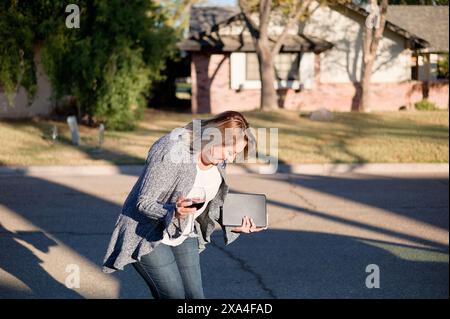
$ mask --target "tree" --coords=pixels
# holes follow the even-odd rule
[[[260,107],[264,110],[269,110],[278,108],[277,102],[277,94],[274,86],[275,78],[275,72],[274,59],[279,52],[288,34],[289,30],[295,26],[301,20],[305,20],[311,14],[310,5],[314,0],[263,0],[259,1],[245,0],[239,0],[239,6],[243,15],[247,27],[252,37],[259,64],[259,70],[261,82],[261,96]],[[272,14],[280,15],[285,23],[281,32],[272,45],[268,29]],[[319,0],[320,4],[329,3],[340,3],[347,2],[347,0],[337,0],[333,1],[327,0]],[[255,20],[255,14],[258,16]]]
[[[188,26],[189,19],[189,15],[191,8],[195,5],[205,1],[206,0],[158,0],[157,3],[161,5],[164,10],[167,17],[167,24],[176,30],[179,36],[183,36],[183,32]]]
[[[260,107],[264,110],[269,110],[277,108],[277,104],[276,100],[277,96],[274,86],[275,74],[274,58],[281,48],[282,42],[286,36],[288,30],[287,26],[290,26],[296,22],[304,11],[304,2],[310,3],[311,0],[295,2],[293,14],[289,17],[288,22],[274,46],[270,47],[268,31],[269,22],[272,9],[272,0],[262,0],[255,4],[247,0],[239,0],[239,6],[242,12],[247,27],[252,37],[259,64],[259,68],[261,83],[261,94]],[[252,12],[259,8],[258,24],[253,20],[252,13]]]
[[[138,0],[125,3],[119,0],[104,1],[98,0],[83,0],[77,1],[80,11],[80,28],[68,28],[65,23],[66,15],[66,2],[61,0],[55,1],[42,0],[28,1],[7,0],[0,2],[0,67],[0,82],[9,96],[13,96],[18,87],[24,86],[31,94],[36,83],[34,72],[34,48],[36,44],[42,44],[42,61],[46,72],[50,79],[55,99],[65,96],[75,96],[79,118],[86,118],[88,123],[104,122],[108,128],[125,130],[133,128],[137,119],[139,119],[146,104],[146,98],[153,83],[161,79],[161,72],[164,68],[166,60],[176,52],[176,39],[174,31],[166,22],[166,17],[161,7],[150,0]]]
[[[166,61],[166,66],[161,75],[162,75],[161,80],[155,83],[153,94],[150,97],[149,103],[154,104],[159,107],[168,107],[178,109],[184,106],[182,100],[177,99],[176,94],[176,85],[175,81],[179,77],[189,76],[190,72],[190,62],[188,58],[183,56],[181,51],[177,51],[171,58]],[[186,33],[188,26],[191,7],[206,0],[158,0],[157,3],[159,3],[164,12],[164,14],[167,18],[166,22],[174,31],[177,40],[182,40]]]
[[[45,12],[45,6],[34,3],[25,6],[24,2],[10,1],[0,1],[0,84],[7,98],[7,101],[10,106],[14,106],[14,97],[21,85],[27,89],[29,102],[32,100],[36,91],[36,71],[34,61],[34,45],[38,42],[39,32],[36,21],[33,17],[33,13]]]
[[[376,57],[378,45],[383,35],[385,25],[388,6],[388,0],[381,0],[380,8],[378,5],[377,0],[370,0],[370,12],[365,24],[363,39],[363,58],[361,82],[360,84],[361,90],[361,94],[358,105],[358,110],[364,112],[370,111],[371,104],[370,93],[370,88],[371,78]]]

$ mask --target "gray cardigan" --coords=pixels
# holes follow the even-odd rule
[[[179,135],[169,133],[158,139],[150,148],[143,171],[126,199],[116,222],[103,263],[103,271],[109,273],[122,269],[126,265],[140,260],[141,256],[150,253],[161,241],[163,237],[163,232],[166,228],[171,239],[179,236],[187,224],[187,219],[174,219],[175,203],[177,196],[181,193],[186,195],[194,184],[196,173],[196,164],[189,152],[189,146]],[[199,236],[199,253],[205,249],[205,245],[210,242],[210,237],[215,228],[215,221],[219,224],[223,231],[225,245],[231,244],[240,234],[231,232],[231,227],[222,225],[221,208],[229,188],[226,182],[226,161],[218,165],[218,169],[222,177],[222,182],[216,195],[208,204],[206,209],[196,219],[194,223],[194,230]],[[174,154],[190,156],[188,162],[173,161]]]

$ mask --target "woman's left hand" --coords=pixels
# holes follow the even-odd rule
[[[248,233],[259,232],[268,228],[267,226],[265,227],[256,227],[255,223],[254,223],[253,219],[247,216],[244,216],[243,221],[241,226],[233,228],[231,231],[237,233]]]

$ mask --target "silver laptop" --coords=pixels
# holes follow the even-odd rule
[[[222,214],[222,223],[226,226],[238,226],[242,225],[242,220],[245,215],[253,219],[257,227],[267,227],[268,219],[266,207],[266,196],[263,194],[237,193],[229,192],[226,196],[223,207]]]

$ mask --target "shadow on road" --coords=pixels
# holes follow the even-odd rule
[[[48,252],[49,248],[56,245],[56,242],[49,238],[45,233],[38,231],[28,231],[12,232],[6,229],[0,223],[0,247],[2,247],[2,252],[0,255],[0,268],[4,271],[18,279],[30,289],[18,289],[15,287],[7,286],[3,280],[0,280],[0,294],[1,298],[60,298],[63,296],[66,298],[82,298],[76,291],[68,289],[62,284],[55,280],[41,265],[42,260],[19,241],[23,241],[44,253]]]
[[[209,247],[201,255],[202,269],[206,296],[210,298],[374,298],[448,298],[448,255],[439,251],[348,236],[313,232],[278,230],[269,229],[264,233],[243,235],[225,249],[220,235],[216,233],[214,247]],[[370,289],[365,286],[366,278],[370,273],[366,272],[366,267],[371,264],[376,264],[380,271],[380,289]]]
[[[314,190],[358,203],[387,210],[393,213],[410,218],[438,227],[449,230],[449,220],[448,209],[449,205],[448,188],[448,178],[438,177],[413,177],[409,178],[366,175],[355,178],[332,176],[308,175],[290,175],[289,182],[299,186]]]
[[[221,231],[216,231],[213,236],[215,243],[210,245],[201,256],[206,296],[213,298],[276,298],[381,297],[448,297],[448,246],[425,242],[436,249],[426,249],[364,239],[330,234],[282,230],[270,230],[259,234],[245,235],[224,249]],[[20,216],[45,232],[15,233],[10,229],[2,229],[0,233],[1,250],[0,257],[0,268],[23,282],[31,289],[32,293],[23,293],[9,286],[0,286],[0,297],[45,297],[80,298],[78,294],[55,281],[52,276],[43,269],[38,258],[16,239],[21,239],[45,253],[54,243],[46,234],[63,243],[81,256],[100,268],[113,226],[120,211],[121,206],[93,194],[40,178],[28,176],[0,177],[0,205]],[[308,181],[300,178],[289,181],[322,192],[328,192],[327,187],[318,187],[320,179],[328,183],[343,183],[342,189],[348,187],[346,191],[334,192],[334,196],[340,196],[375,207],[391,208],[377,192],[390,187],[408,187],[408,179],[387,179],[388,186],[375,179],[366,189],[356,181],[317,176]],[[120,284],[119,298],[148,297],[149,293],[133,271],[128,270],[113,274]],[[335,221],[410,240],[419,244],[424,243],[422,239],[362,224],[355,224],[348,220],[338,220],[327,213],[299,206],[287,206],[291,210],[320,216],[325,219]],[[365,289],[365,266],[374,263],[380,266],[382,290]],[[439,219],[414,214],[408,215],[411,211],[392,206],[391,213],[400,214],[441,227],[449,227],[441,211]],[[431,180],[424,179],[422,187],[412,188],[412,197],[430,193],[428,184]],[[448,214],[448,195],[441,193],[444,214]],[[269,204],[286,208],[286,204],[271,199],[268,192]],[[427,205],[434,197],[426,197],[421,202]]]

